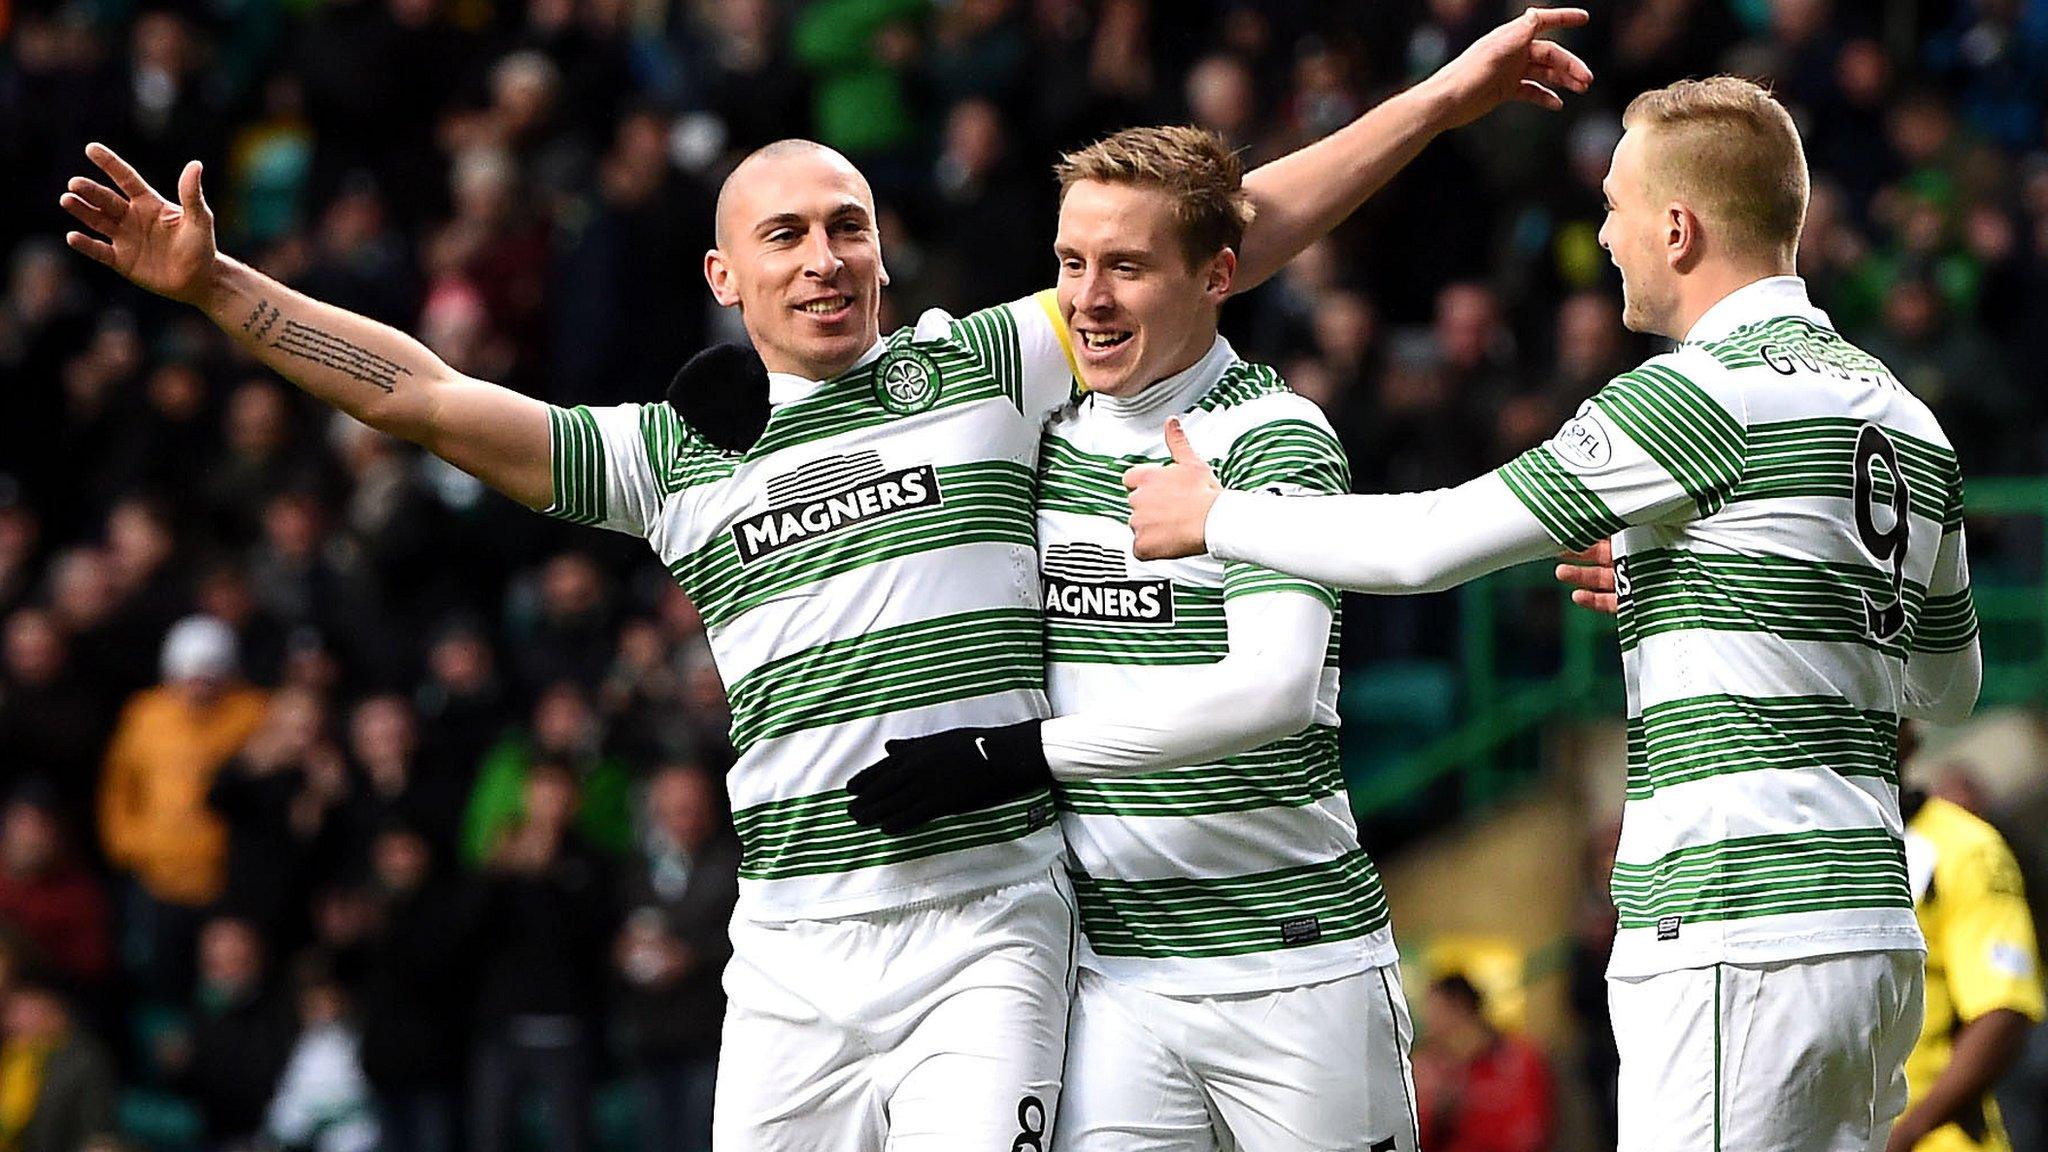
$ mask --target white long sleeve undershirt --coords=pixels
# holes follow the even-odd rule
[[[1208,666],[1148,670],[1148,676],[1166,683],[1140,702],[1126,700],[1060,715],[1045,721],[1040,732],[1049,767],[1057,780],[1077,781],[1159,770],[1220,759],[1298,732],[1313,723],[1333,616],[1331,609],[1317,598],[1297,592],[1271,592],[1240,596],[1225,603],[1229,650],[1224,659]]]
[[[1250,562],[1316,581],[1360,592],[1392,594],[1440,591],[1508,566],[1553,555],[1558,548],[1537,519],[1497,475],[1489,473],[1457,487],[1412,494],[1297,497],[1227,490],[1217,499],[1205,523],[1210,552],[1223,559]]]

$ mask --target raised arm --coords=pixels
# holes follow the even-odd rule
[[[1593,79],[1589,68],[1573,54],[1544,36],[1585,23],[1589,13],[1579,8],[1532,8],[1488,33],[1419,84],[1385,101],[1332,135],[1251,171],[1243,181],[1257,211],[1244,239],[1232,291],[1246,291],[1267,279],[1310,244],[1333,229],[1415,157],[1436,135],[1462,126],[1513,100],[1552,110],[1563,108],[1557,91],[1583,92]]]
[[[92,143],[85,154],[112,182],[113,188],[80,176],[70,180],[59,205],[99,236],[71,231],[67,245],[151,292],[195,306],[252,355],[303,390],[375,429],[411,440],[529,508],[544,508],[554,501],[547,406],[511,390],[463,376],[406,333],[303,295],[218,251],[212,214],[201,189],[201,165],[191,161],[180,174],[177,202],[166,200],[110,148]]]

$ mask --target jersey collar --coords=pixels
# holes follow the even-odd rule
[[[1688,331],[1682,343],[1693,344],[1721,340],[1742,326],[1764,320],[1792,315],[1830,329],[1832,325],[1826,314],[1812,305],[1803,278],[1792,275],[1764,277],[1731,292],[1707,310]]]
[[[769,401],[771,410],[808,397],[829,381],[813,380],[794,374],[770,371],[768,375],[769,385]],[[879,339],[852,365],[839,375],[842,376],[867,365],[881,356],[887,345],[885,340]]]
[[[1192,407],[1195,400],[1212,388],[1236,358],[1229,342],[1219,335],[1206,354],[1187,369],[1152,384],[1132,396],[1116,397],[1090,392],[1091,402],[1102,411],[1120,420],[1136,421],[1151,415],[1163,424],[1165,416],[1180,413]]]

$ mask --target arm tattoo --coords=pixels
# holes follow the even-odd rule
[[[305,359],[354,379],[373,385],[388,393],[394,390],[398,375],[411,375],[409,368],[335,335],[287,318],[282,333],[272,342],[272,346],[290,355]]]
[[[281,313],[266,300],[259,300],[255,308],[241,326],[242,330],[260,344],[264,341]]]

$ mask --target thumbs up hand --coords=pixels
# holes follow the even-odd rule
[[[1142,464],[1128,470],[1122,479],[1130,494],[1136,557],[1143,560],[1168,559],[1197,555],[1207,551],[1205,528],[1210,509],[1223,490],[1209,464],[1193,449],[1177,417],[1168,420],[1164,436],[1173,459],[1169,464]]]

